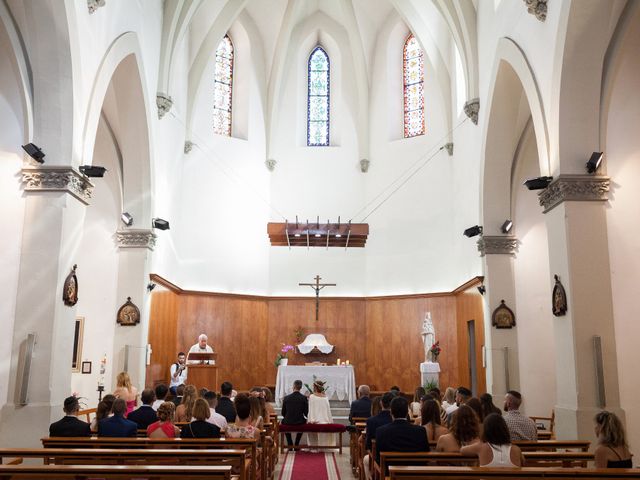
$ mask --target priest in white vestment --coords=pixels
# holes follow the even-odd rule
[[[313,385],[314,392],[309,397],[309,406],[307,418],[307,423],[326,424],[333,423],[332,415],[328,398],[325,393],[325,382],[316,380]],[[329,445],[329,439],[335,435],[331,433],[319,433],[311,432],[307,434],[308,436],[308,443],[313,450],[314,446],[322,445],[325,446]]]
[[[206,334],[201,334],[198,338],[198,343],[194,344],[189,350],[188,353],[214,353],[212,347],[207,344],[208,338]],[[189,360],[188,363],[190,364],[207,363],[208,365],[209,361],[208,360],[203,362],[196,360]]]

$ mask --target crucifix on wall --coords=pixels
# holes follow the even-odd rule
[[[316,295],[316,323],[319,319],[319,294],[322,289],[328,286],[336,286],[336,283],[320,283],[321,278],[318,274],[315,278],[315,283],[299,283],[299,286],[310,286],[315,291]]]

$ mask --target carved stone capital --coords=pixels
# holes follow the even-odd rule
[[[173,103],[172,99],[169,95],[159,92],[158,91],[156,99],[156,103],[158,110],[158,119],[162,119],[165,114],[169,112],[171,108]]]
[[[534,15],[539,20],[543,22],[546,20],[547,12],[547,0],[524,0],[525,4],[526,4],[528,13]]]
[[[275,169],[277,162],[275,159],[268,159],[265,161],[265,165],[267,169],[271,172],[273,172]]]
[[[479,98],[475,98],[465,102],[463,109],[468,118],[470,118],[473,123],[477,125],[478,124],[479,102]]]
[[[126,230],[118,230],[116,233],[116,240],[119,248],[147,248],[152,251],[156,243],[156,234],[150,229],[128,229]]]
[[[477,242],[478,250],[482,256],[492,254],[515,255],[518,246],[518,242],[516,238],[512,236],[482,236]]]
[[[106,0],[87,0],[89,14],[93,14],[98,8],[105,6]]]
[[[368,172],[370,165],[370,160],[366,159],[361,159],[359,163],[360,163],[360,168],[362,173],[364,173]]]
[[[565,201],[607,201],[610,182],[610,178],[603,176],[581,175],[561,175],[550,183],[548,187],[539,193],[539,203],[544,209],[544,214],[558,205]]]
[[[189,154],[195,144],[189,140],[186,140],[184,146],[184,154]]]
[[[70,166],[29,166],[22,169],[22,181],[25,191],[34,192],[41,191],[64,192],[68,193],[86,205],[88,205],[92,194],[92,190],[94,186],[87,177],[75,170]]]
[[[451,142],[444,144],[444,147],[450,156],[452,156],[454,151],[454,144]]]

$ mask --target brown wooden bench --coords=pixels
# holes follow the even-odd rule
[[[0,479],[4,480],[17,479],[33,479],[77,480],[91,478],[130,480],[138,479],[155,480],[183,479],[194,480],[230,480],[231,466],[187,466],[165,465],[161,466],[155,465],[39,465],[35,466],[27,465],[0,465]]]
[[[566,450],[587,452],[589,450],[590,442],[588,441],[574,440],[539,440],[537,441],[514,441],[513,444],[519,446],[523,452],[530,451],[541,451],[545,450],[550,451]]]
[[[40,439],[44,448],[77,448],[110,449],[171,449],[175,448],[198,449],[244,449],[251,460],[250,475],[250,480],[257,480],[257,463],[264,465],[264,458],[258,454],[257,443],[256,439],[205,438],[189,439],[151,438],[129,437],[124,438],[102,437],[47,437]]]
[[[464,467],[436,467],[414,466],[390,466],[389,471],[391,480],[478,480],[521,479],[542,478],[550,480],[570,479],[595,480],[626,478],[640,478],[640,469],[606,469],[584,468],[552,468],[534,467],[512,468]]]
[[[5,464],[5,460],[9,460],[13,464],[21,463],[24,458],[41,458],[44,464],[69,465],[134,465],[138,464],[157,465],[229,465],[239,472],[239,480],[247,480],[250,476],[250,462],[246,460],[245,449],[118,449],[89,449],[45,448],[43,449],[0,449],[0,464]]]

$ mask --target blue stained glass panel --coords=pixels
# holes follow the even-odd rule
[[[312,52],[309,58],[308,65],[308,92],[307,115],[307,146],[329,146],[330,97],[330,64],[328,56],[322,47],[317,46]]]

